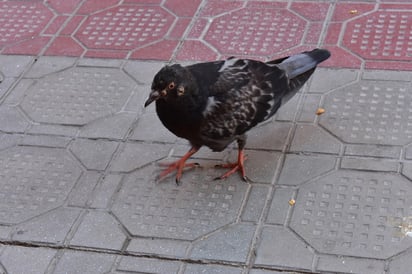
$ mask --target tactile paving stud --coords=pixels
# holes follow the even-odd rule
[[[365,143],[395,145],[402,145],[408,143],[412,140],[412,95],[410,91],[410,84],[405,82],[385,81],[372,81],[362,80],[362,81],[334,91],[326,96],[324,106],[326,111],[320,118],[320,124],[344,141],[354,143]]]
[[[40,2],[22,1],[7,1],[0,3],[0,45],[33,37],[39,35],[54,15]]]
[[[287,10],[271,9],[248,8],[226,14],[214,19],[204,39],[217,48],[223,54],[245,54],[257,56],[265,56],[278,53],[278,52],[300,44],[303,37],[306,22]]]
[[[220,170],[207,175],[207,170],[194,171],[185,173],[181,185],[176,186],[174,179],[165,180],[165,182],[153,183],[153,181],[138,174],[143,174],[143,170],[131,174],[127,177],[114,203],[113,212],[133,235],[190,240],[195,239],[234,221],[241,206],[247,185],[239,181],[230,179],[223,181],[213,181],[214,177],[218,176]],[[153,173],[145,169],[144,174],[152,174],[154,179]]]
[[[405,216],[412,216],[412,202],[410,198],[412,194],[412,187],[411,183],[399,175],[372,172],[346,171],[341,170],[300,187],[296,201],[290,226],[294,230],[319,252],[332,254],[384,259],[394,255],[412,246],[412,242],[402,234],[400,225]]]
[[[122,5],[92,15],[85,21],[75,35],[84,45],[90,49],[117,49],[128,50],[160,40],[165,36],[175,19],[172,15],[160,7],[154,6],[126,5]]]
[[[98,118],[118,112],[126,102],[133,88],[134,82],[118,69],[104,68],[95,68],[77,67],[61,72],[49,75],[41,79],[27,91],[27,95],[24,99],[21,105],[24,111],[35,121],[40,122],[60,124],[83,125]]]
[[[343,44],[354,52],[367,59],[409,60],[412,60],[412,40],[410,39],[412,31],[412,12],[392,11],[378,11],[373,13],[352,21],[347,24]]]
[[[81,174],[81,170],[72,159],[67,156],[65,151],[61,149],[44,148],[36,147],[15,147],[6,150],[0,153],[0,222],[4,224],[15,224],[43,213],[60,206],[66,199],[71,190]]]

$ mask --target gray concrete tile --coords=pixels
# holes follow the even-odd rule
[[[248,255],[250,251],[252,239],[257,226],[247,223],[238,223],[224,228],[210,235],[203,237],[198,241],[193,244],[193,248],[190,257],[193,259],[202,259],[219,260],[245,263]]]
[[[8,274],[20,273],[31,274],[46,273],[47,270],[52,260],[56,253],[56,251],[51,249],[45,248],[35,248],[12,246],[6,246],[0,256],[0,262]]]
[[[118,69],[110,68],[94,68],[76,67],[49,75],[36,81],[27,91],[21,105],[23,109],[34,121],[39,122],[58,124],[77,125],[84,125],[96,119],[111,115],[120,111],[127,101],[135,84],[133,80]]]
[[[381,260],[376,260],[363,258],[359,258],[339,256],[321,255],[318,259],[317,270],[321,272],[340,272],[344,273],[365,274],[382,274],[386,273],[385,268],[385,261]],[[406,272],[395,272],[398,273],[408,273]]]
[[[288,154],[285,159],[283,167],[279,178],[277,184],[284,185],[299,185],[329,171],[333,170],[336,164],[337,159],[333,156],[319,155],[300,155]]]
[[[42,124],[35,124],[33,125],[25,131],[30,134],[42,134],[53,135],[64,136],[73,137],[77,135],[79,131],[79,127],[73,126],[62,125]]]
[[[122,178],[122,176],[121,175],[113,174],[107,174],[103,179],[96,187],[94,191],[92,201],[90,207],[95,208],[99,208],[104,209],[109,207],[111,200],[112,196],[114,195],[117,190],[119,185]]]
[[[29,70],[25,73],[24,77],[31,78],[39,78],[49,74],[58,72],[73,66],[78,58],[63,57],[51,56],[42,56],[38,57]]]
[[[381,158],[388,158],[399,159],[400,157],[401,151],[401,147],[397,146],[370,145],[368,144],[364,145],[356,144],[349,144],[345,146],[344,154],[346,155],[353,156],[367,156]],[[408,150],[406,150],[406,155],[408,155]],[[411,154],[411,159],[412,157],[412,152]]]
[[[96,170],[105,170],[113,156],[114,153],[119,145],[119,143],[111,141],[101,140],[77,139],[71,144],[70,149],[72,152],[87,169]]]
[[[390,161],[382,159],[370,158],[363,158],[343,157],[341,163],[341,168],[344,169],[371,170],[369,171],[380,171],[397,172],[400,167],[400,163],[397,161]]]
[[[58,261],[52,274],[82,273],[94,274],[109,273],[115,261],[116,257],[115,255],[106,254],[89,252],[77,251],[73,251],[69,250],[64,252],[60,259]]]
[[[296,128],[295,134],[291,144],[290,151],[303,152],[318,152],[323,153],[338,154],[341,149],[341,143],[325,131],[318,127],[314,125],[308,124],[298,124]]]
[[[156,113],[152,112],[146,112],[140,116],[136,126],[133,131],[129,139],[130,140],[148,141],[151,142],[155,141],[160,142],[174,143],[178,138],[172,133],[165,128],[159,119]]]
[[[11,56],[5,55],[0,55],[0,70],[5,77],[19,77],[30,65],[34,60],[34,58],[29,56],[21,56],[13,55],[15,56],[9,55]]]
[[[127,229],[134,235],[139,236],[175,239],[192,240],[207,234],[236,220],[246,193],[247,185],[238,178],[232,177],[226,180],[214,181],[212,180],[220,174],[214,169],[202,170],[195,170],[184,173],[181,184],[177,186],[172,178],[155,184],[152,179],[155,169],[152,165],[126,176],[123,181],[122,186],[114,201],[112,211]]]
[[[186,274],[197,274],[201,273],[216,274],[241,274],[242,272],[242,268],[238,268],[229,266],[225,266],[209,265],[211,264],[206,265],[192,264],[187,264],[185,268],[183,273]]]
[[[410,250],[407,252],[405,252],[394,258],[390,261],[389,266],[389,270],[387,273],[391,274],[404,273],[409,273],[411,270],[411,254]]]
[[[80,214],[80,209],[68,208],[60,208],[32,219],[16,226],[11,239],[23,242],[36,242],[56,244],[63,244],[67,236],[75,221]]]
[[[284,271],[269,270],[265,269],[251,269],[249,273],[250,274],[299,274],[298,272],[292,271],[294,272]]]
[[[0,131],[12,133],[23,133],[29,125],[29,122],[25,118],[18,108],[14,107],[4,106],[0,106]]]
[[[15,146],[21,142],[23,138],[23,135],[19,134],[1,134],[0,132],[0,151]]]
[[[165,65],[159,62],[151,62],[133,61],[129,61],[125,64],[124,69],[125,73],[126,72],[136,80],[140,83],[147,84],[151,84],[154,76],[154,75]]]
[[[270,226],[264,227],[260,239],[260,243],[256,252],[256,256],[255,265],[260,266],[274,266],[282,268],[287,268],[311,270],[314,257],[314,253],[306,244],[290,231],[282,226]]]
[[[277,224],[282,225],[286,222],[286,218],[293,205],[290,205],[289,202],[295,195],[295,190],[288,188],[276,188],[274,194],[266,222],[269,224]]]
[[[155,113],[155,104],[152,104],[146,108],[144,108],[144,104],[148,97],[151,89],[150,90],[150,85],[137,85],[134,89],[126,104],[123,109],[123,111],[131,112],[134,113],[151,112]]]
[[[308,93],[325,93],[337,88],[345,85],[355,81],[358,77],[358,70],[340,69],[317,68],[312,77],[309,88]]]
[[[4,104],[14,106],[20,103],[23,99],[27,91],[35,82],[34,80],[30,79],[21,79],[12,89],[10,93],[7,96],[4,101]]]
[[[71,206],[83,207],[87,207],[89,201],[91,197],[92,192],[97,184],[101,176],[101,174],[95,171],[88,171],[83,173],[81,177],[70,193],[68,200],[68,205]]]
[[[303,104],[302,104],[299,116],[297,120],[300,122],[314,122],[318,116],[317,117],[316,112],[320,104],[321,96],[322,95],[316,94],[305,94],[303,98]]]
[[[123,112],[114,115],[95,120],[82,127],[79,134],[79,137],[94,138],[120,139],[124,139],[128,133],[131,129],[134,122],[137,117],[136,114]]]
[[[289,226],[318,251],[323,253],[380,259],[386,259],[412,246],[412,241],[401,236],[399,226],[403,217],[412,215],[412,202],[409,198],[412,193],[412,184],[402,176],[389,173],[359,171],[339,170],[300,187]]]
[[[166,157],[169,154],[171,147],[170,145],[160,144],[153,144],[131,143],[126,143],[121,145],[119,152],[112,161],[111,168],[110,166],[111,171],[124,172],[129,172]]]
[[[114,59],[110,59],[90,58],[82,58],[77,61],[77,65],[79,66],[94,67],[107,67],[120,68],[125,61],[124,60]]]
[[[181,262],[147,258],[123,257],[118,265],[116,270],[125,272],[130,273],[144,273],[169,274],[178,273],[180,268],[183,264]]]
[[[249,157],[245,162],[245,171],[247,176],[252,182],[259,183],[265,183],[269,184],[273,182],[276,173],[280,158],[281,154],[280,152],[256,151],[252,150],[246,150],[245,154]],[[232,159],[237,159],[237,151],[236,153],[236,158],[232,156]]]
[[[106,212],[96,211],[89,211],[84,217],[79,227],[70,242],[70,245],[77,246],[89,247],[105,249],[117,250],[121,250],[123,246],[126,239],[126,235],[123,232],[118,222],[111,215]]]
[[[298,110],[299,104],[302,94],[303,93],[298,93],[293,97],[284,105],[278,110],[274,117],[274,120],[279,121],[294,121],[296,113]]]
[[[12,85],[16,82],[16,78],[5,78],[1,80],[0,81],[0,100],[6,94]],[[0,73],[0,77],[2,77],[1,75]]]
[[[19,145],[36,146],[46,147],[57,148],[63,148],[67,147],[72,138],[68,137],[55,136],[37,135],[25,135],[19,143]]]
[[[178,240],[163,239],[147,238],[134,238],[131,239],[127,248],[127,252],[134,253],[161,256],[165,256],[177,258],[185,258],[187,251],[190,246],[190,242],[186,241]]]
[[[375,80],[379,81],[383,80],[402,81],[412,81],[412,76],[410,72],[406,71],[402,71],[382,70],[365,70],[361,75],[362,79],[371,80]]]
[[[241,218],[244,221],[257,222],[259,219],[261,215],[265,205],[268,196],[271,190],[270,188],[266,186],[252,184],[251,187],[247,201],[242,213]]]
[[[62,149],[57,149],[37,147],[20,146],[7,149],[0,153],[0,186],[0,218],[2,223],[18,223],[39,215],[62,205],[65,201],[81,174],[81,170],[76,162]]]
[[[320,118],[319,123],[342,140],[349,143],[358,143],[392,145],[403,145],[409,143],[412,137],[412,125],[409,121],[411,117],[409,108],[412,97],[410,93],[410,83],[397,81],[379,81],[361,80],[361,81],[331,92],[325,97],[324,106],[326,111]]]
[[[0,226],[0,239],[6,241],[7,241],[11,240],[11,236],[14,228],[13,226],[1,225]],[[1,251],[0,249],[0,253],[1,255]]]
[[[247,138],[246,148],[249,149],[280,150],[283,150],[287,143],[290,132],[292,127],[292,123],[280,122],[269,122],[271,123],[266,123],[253,129],[247,133]]]

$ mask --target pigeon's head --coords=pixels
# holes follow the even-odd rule
[[[144,106],[146,107],[154,101],[159,100],[174,101],[187,96],[190,84],[191,77],[187,70],[179,64],[175,64],[175,65],[163,67],[155,76],[151,88],[151,92]]]

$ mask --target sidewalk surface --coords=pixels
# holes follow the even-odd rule
[[[128,0],[34,0],[30,1],[0,1],[0,273],[221,273],[225,274],[314,273],[404,274],[412,271],[412,205],[412,8],[411,0],[314,1]],[[333,56],[319,68],[304,89],[279,111],[275,117],[250,132],[247,147],[247,173],[253,182],[245,183],[236,175],[221,181],[212,180],[222,172],[213,165],[237,158],[235,147],[216,154],[204,147],[194,158],[203,167],[184,172],[181,186],[176,186],[173,176],[159,182],[153,181],[161,169],[158,164],[183,155],[188,149],[187,143],[168,132],[159,122],[153,106],[143,109],[143,103],[149,94],[152,77],[165,63],[205,61],[237,56],[266,60],[317,47],[329,48]],[[314,114],[319,106],[326,110],[322,116]]]

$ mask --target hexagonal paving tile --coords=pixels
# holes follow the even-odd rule
[[[127,76],[118,69],[103,68],[76,67],[68,70],[49,75],[41,79],[27,91],[27,95],[24,99],[21,105],[24,111],[35,121],[40,122],[60,124],[83,125],[98,118],[118,112],[126,102],[131,93],[135,83]]]
[[[392,11],[378,11],[359,18],[352,21],[347,24],[345,36],[343,40],[343,44],[354,52],[367,59],[409,60],[412,60],[412,44],[410,39],[410,35],[412,31],[412,12]]]
[[[7,1],[0,3],[0,45],[23,40],[39,35],[53,17],[52,12],[45,7],[41,2],[25,1]]]
[[[0,219],[2,223],[10,224],[20,222],[48,211],[59,206],[64,202],[81,173],[80,167],[68,156],[64,150],[58,149],[35,147],[14,147],[0,152]]]
[[[171,14],[162,8],[157,6],[123,5],[105,10],[92,15],[85,21],[75,35],[86,47],[97,49],[120,49],[127,50],[142,46],[161,39],[168,31],[173,24],[175,19]]]
[[[182,184],[177,187],[173,180],[156,183],[149,179],[153,172],[146,168],[128,175],[125,179],[124,183],[114,203],[113,212],[133,235],[191,240],[215,230],[235,220],[243,200],[247,185],[239,179],[235,180],[235,176],[224,181],[212,181],[219,174],[219,170],[214,169],[186,172],[182,180]]]
[[[226,14],[214,19],[204,39],[217,48],[223,54],[245,54],[259,56],[263,56],[272,55],[296,45],[300,44],[303,37],[304,30],[306,26],[306,22],[297,16],[286,10],[275,9],[247,8],[243,9]]]
[[[409,198],[412,194],[412,184],[403,177],[397,175],[384,173],[341,170],[302,186],[299,190],[290,226],[311,245],[320,252],[333,254],[385,259],[412,246],[412,242],[402,234],[400,226],[404,217],[412,215],[412,202]]]
[[[346,142],[376,144],[401,145],[411,142],[412,136],[412,125],[411,121],[412,101],[411,87],[410,83],[390,81],[372,81],[362,80],[362,81],[334,91],[326,96],[324,106],[327,111],[320,117],[320,124],[337,136]]]

